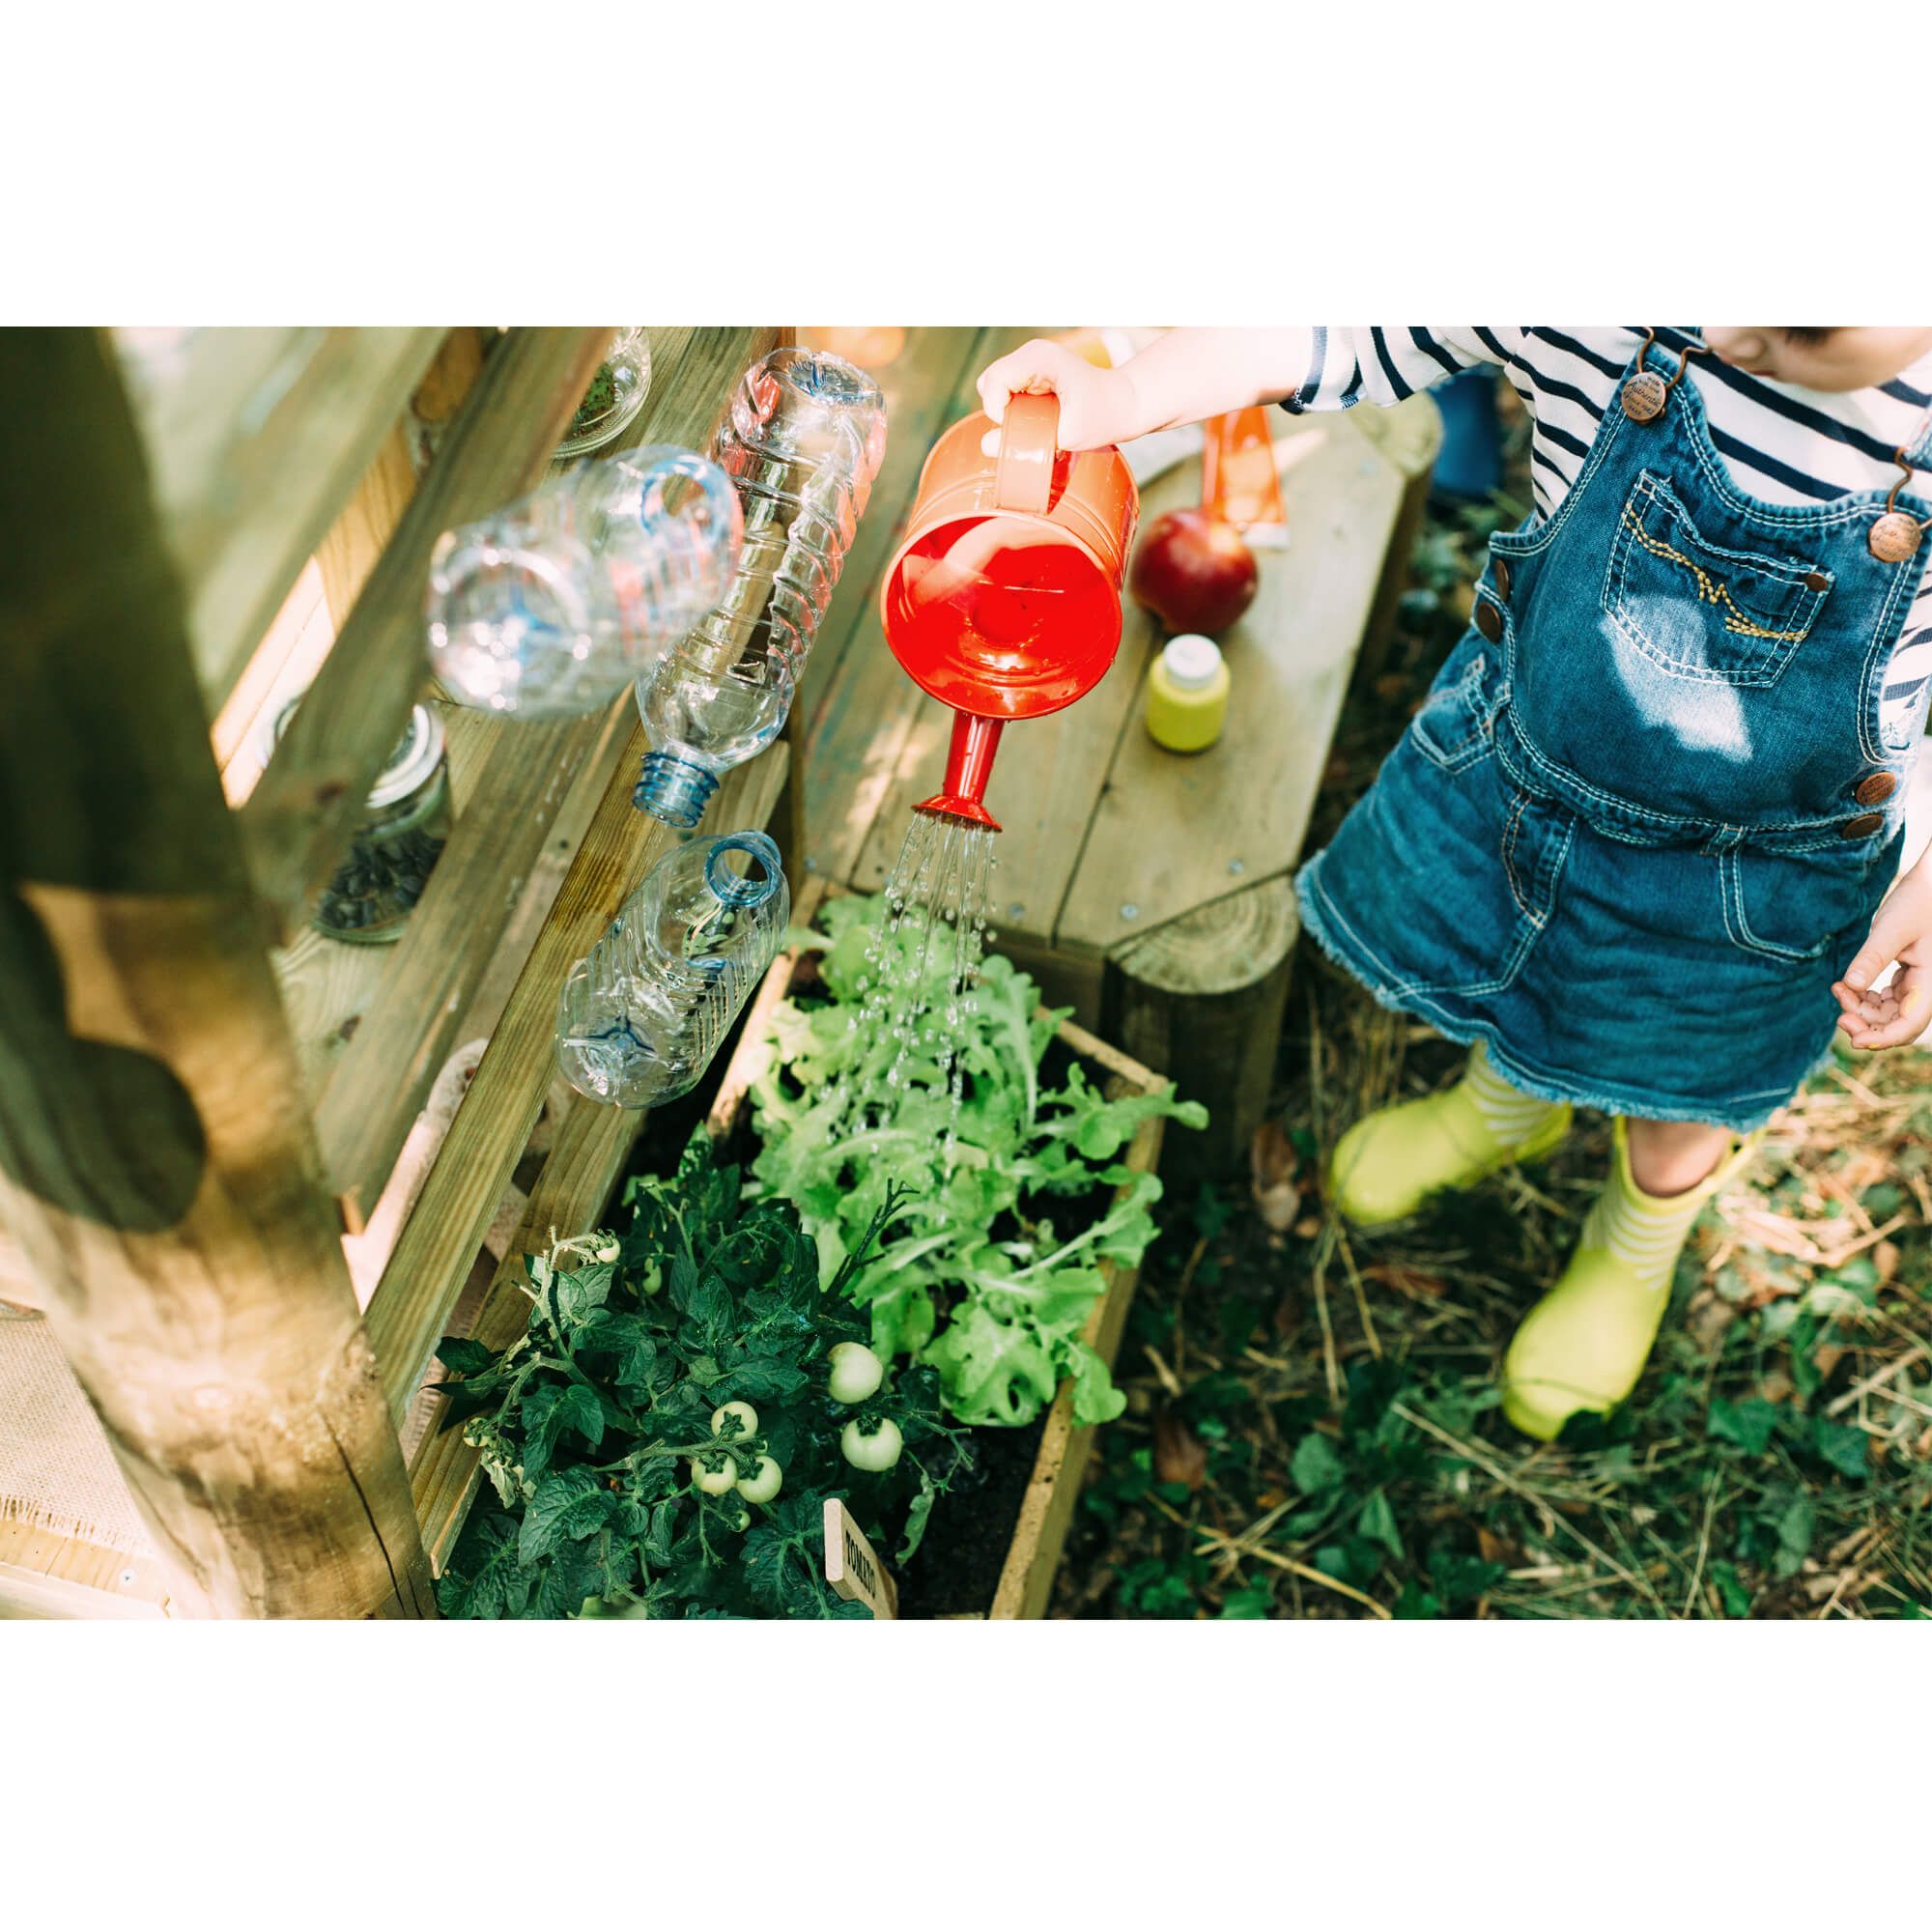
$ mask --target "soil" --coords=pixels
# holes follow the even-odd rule
[[[989,1612],[1009,1549],[1045,1425],[1044,1412],[1030,1425],[1016,1429],[980,1429],[971,1437],[978,1466],[970,1475],[959,1478],[934,1507],[927,1538],[898,1578],[900,1615],[904,1618],[926,1618]]]

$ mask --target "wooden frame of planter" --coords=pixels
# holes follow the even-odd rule
[[[1045,1614],[1074,1506],[1093,1447],[1094,1427],[1074,1422],[1072,1382],[1064,1380],[1050,1408],[992,1602],[982,1614],[993,1620],[1037,1619]],[[770,1016],[789,992],[800,958],[817,947],[788,950],[774,963],[755,995],[708,1118],[708,1130],[722,1141],[742,1125],[751,1088],[771,1066],[777,1048],[767,1035]],[[1109,1096],[1152,1094],[1169,1081],[1068,1020],[1060,1022],[1055,1037],[1084,1064]],[[1111,1368],[1121,1342],[1140,1270],[1105,1258],[1097,1265],[1106,1286],[1084,1329],[1083,1337]],[[1155,1172],[1166,1121],[1158,1117],[1143,1122],[1123,1153],[1123,1165],[1136,1174]]]

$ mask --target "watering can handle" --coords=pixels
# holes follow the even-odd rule
[[[1004,510],[1042,516],[1049,507],[1060,411],[1059,397],[1051,392],[1043,394],[1023,393],[1009,396],[1003,419],[995,483],[995,506]]]

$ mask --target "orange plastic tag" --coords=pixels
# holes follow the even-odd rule
[[[1207,419],[1203,451],[1203,506],[1245,533],[1286,528],[1267,412],[1261,405]]]

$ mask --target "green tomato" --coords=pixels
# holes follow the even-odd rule
[[[660,1263],[653,1262],[640,1275],[638,1285],[642,1294],[647,1297],[655,1295],[661,1292],[663,1285],[663,1271]]]
[[[690,1467],[692,1484],[702,1493],[714,1496],[724,1495],[733,1489],[739,1478],[739,1465],[733,1457],[717,1452],[710,1452],[703,1457],[691,1459]]]
[[[748,1437],[755,1435],[758,1430],[758,1417],[755,1408],[748,1403],[741,1401],[726,1402],[715,1410],[711,1418],[711,1431],[714,1436],[724,1435],[726,1418],[735,1418],[738,1425],[734,1437]]]
[[[760,1456],[750,1476],[741,1476],[736,1485],[738,1493],[749,1502],[762,1504],[770,1503],[780,1492],[783,1476],[780,1465],[770,1456]]]
[[[834,1401],[846,1405],[864,1402],[877,1391],[883,1380],[884,1365],[879,1356],[863,1344],[847,1342],[836,1345],[830,1351],[829,1392]]]
[[[858,1419],[847,1423],[841,1432],[840,1448],[845,1461],[855,1467],[871,1472],[882,1472],[892,1469],[898,1462],[903,1444],[902,1435],[897,1425],[889,1418],[882,1418],[871,1435],[862,1434]]]

